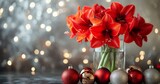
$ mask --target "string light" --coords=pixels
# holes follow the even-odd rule
[[[42,49],[40,52],[40,55],[44,55],[45,53]]]
[[[11,66],[12,65],[12,61],[10,60],[8,60],[7,63],[8,66]]]
[[[68,59],[64,59],[63,62],[64,64],[68,64]]]
[[[41,24],[40,27],[40,28],[44,29],[45,28],[45,24]]]
[[[10,12],[13,12],[14,8],[14,6],[10,6],[9,9]]]
[[[136,57],[135,62],[139,62],[140,61],[139,57]]]
[[[159,57],[159,61],[160,63],[160,59]]]
[[[82,48],[82,52],[86,52],[86,48],[84,48],[86,47]]]
[[[8,26],[8,24],[6,23],[5,24],[4,22],[3,27],[5,30]]]
[[[149,65],[153,62],[150,60],[148,60],[147,63]]]
[[[111,2],[111,0],[106,0],[106,2]]]
[[[18,36],[16,36],[13,38],[14,42],[18,42],[19,40]]]
[[[49,32],[50,32],[52,28],[50,27],[52,26],[46,26],[46,31]]]
[[[61,7],[63,7],[65,4],[65,2],[63,1],[61,1],[57,4]]]
[[[31,26],[30,24],[26,24],[26,29],[29,30],[30,30]]]
[[[30,8],[34,8],[36,4],[34,3],[36,2],[31,2],[30,4]]]
[[[88,59],[84,59],[83,62],[84,64],[88,64]]]
[[[26,59],[26,55],[24,54],[22,54],[21,57],[22,59]]]
[[[52,13],[52,8],[47,8],[47,12],[48,14]]]
[[[39,61],[38,58],[35,58],[34,61],[36,63]]]
[[[51,3],[51,0],[45,0],[47,4]]]
[[[28,15],[28,20],[32,20],[32,15]]]
[[[157,35],[159,31],[158,28],[155,28],[155,32]]]
[[[45,44],[47,47],[51,46],[51,41],[47,40],[45,43]]]
[[[34,52],[37,56],[39,54],[39,50],[37,49],[35,49]]]
[[[56,11],[55,10],[52,14],[53,17],[57,17],[58,16],[58,12]]]

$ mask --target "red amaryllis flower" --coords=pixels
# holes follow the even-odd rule
[[[92,48],[96,48],[106,44],[110,47],[115,48],[119,48],[120,44],[120,40],[119,40],[118,36],[120,29],[120,25],[119,23],[115,23],[112,19],[110,15],[106,14],[104,15],[106,16],[104,16],[99,24],[99,25],[94,26],[90,28],[91,33],[93,34],[94,38],[92,39],[90,44]]]
[[[135,41],[135,42],[140,48],[142,45],[142,41],[144,41],[142,40],[147,41],[147,36],[150,32],[151,34],[152,28],[153,30],[153,25],[149,23],[145,23],[145,21],[142,17],[138,15],[136,19],[136,16],[133,21],[130,25],[130,27],[126,33],[125,36],[124,41],[127,43],[132,43],[130,42]]]
[[[84,39],[87,41],[90,41],[92,38],[93,37],[89,30],[90,26],[91,28],[92,26],[97,24],[99,20],[97,19],[101,19],[103,16],[106,10],[103,6],[98,6],[100,5],[96,4],[92,7],[93,8],[86,6],[85,5],[81,11],[79,7],[77,14],[76,15],[72,15],[68,17],[67,18],[67,22],[68,26],[70,29],[71,33],[70,37],[73,38],[76,34],[77,36],[77,41],[80,42]]]
[[[87,16],[90,16],[87,14],[91,13],[89,12],[91,9],[91,8],[87,6],[86,6],[82,9],[84,10],[80,10],[80,7],[78,8],[78,12],[74,15],[68,16],[67,19],[67,24],[69,28],[71,33],[70,32],[70,37],[73,38],[76,34],[77,36],[77,41],[79,42],[85,38],[88,32],[87,30],[88,30],[91,25],[92,27],[92,25],[89,20]]]
[[[124,34],[126,31],[128,27],[128,23],[133,19],[133,17],[135,10],[135,6],[133,5],[128,5],[124,7],[119,3],[117,2],[113,2],[111,5],[110,9],[108,9],[107,13],[111,15],[111,16],[114,20],[115,21],[121,24],[120,34]]]

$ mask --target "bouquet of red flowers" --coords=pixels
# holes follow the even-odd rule
[[[70,38],[76,38],[77,42],[82,42],[83,40],[86,42],[90,42],[91,49],[92,48],[104,47],[102,49],[102,51],[102,60],[99,65],[99,68],[106,64],[107,59],[105,60],[104,61],[105,57],[109,56],[110,53],[116,51],[114,50],[120,47],[120,40],[119,36],[122,35],[124,36],[124,42],[129,43],[133,42],[134,41],[140,48],[142,45],[143,40],[146,41],[147,41],[147,35],[152,32],[153,25],[149,23],[146,23],[143,17],[142,18],[139,14],[136,16],[134,16],[135,10],[135,6],[132,4],[126,5],[128,6],[123,6],[123,5],[117,2],[113,2],[110,7],[106,9],[106,8],[100,5],[96,4],[92,7],[86,6],[84,6],[81,10],[79,6],[76,14],[68,16],[67,19],[67,24],[69,28],[70,32],[69,31]],[[112,65],[110,68],[111,72],[114,68],[114,64],[112,64]],[[109,52],[107,53],[103,53],[105,51]]]

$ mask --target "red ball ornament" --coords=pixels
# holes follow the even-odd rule
[[[128,80],[129,84],[142,84],[144,77],[142,72],[138,70],[131,68],[128,72]]]
[[[63,72],[61,77],[63,84],[78,84],[79,78],[79,73],[74,69],[72,68],[74,67],[69,66],[68,69]]]
[[[95,75],[95,80],[97,83],[98,84],[108,84],[110,80],[110,74],[111,74],[109,70],[106,68],[101,68],[97,70],[94,75]]]
[[[155,65],[155,67],[160,73],[160,63],[159,63]]]

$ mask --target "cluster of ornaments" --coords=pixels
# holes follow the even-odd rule
[[[127,69],[126,70],[126,71],[122,69],[118,69],[114,71],[111,73],[107,68],[103,68],[103,67],[95,71],[95,74],[92,69],[88,67],[83,68],[83,70],[79,73],[74,69],[72,68],[74,67],[69,66],[69,68],[62,73],[62,80],[63,84],[78,84],[79,81],[79,79],[82,84],[94,84],[96,81],[96,84],[111,84],[109,83],[114,84],[160,84],[160,72],[157,71],[159,70],[154,69],[153,66],[150,66],[149,69],[145,70],[143,74],[141,70],[142,69],[135,67],[137,66],[132,66]]]

